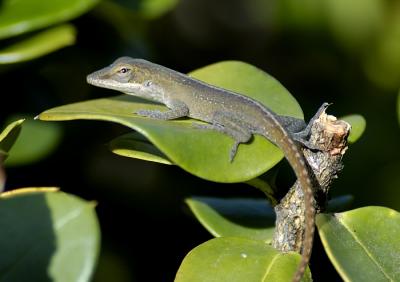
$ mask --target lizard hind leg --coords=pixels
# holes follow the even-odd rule
[[[249,142],[252,137],[252,133],[250,129],[249,130],[250,126],[245,124],[240,120],[231,116],[229,113],[224,113],[218,112],[214,114],[214,122],[211,124],[201,125],[197,126],[204,129],[211,129],[228,135],[234,139],[234,143],[231,149],[230,154],[230,162],[232,162],[237,152],[238,148],[241,143],[245,143]]]
[[[241,143],[245,143],[249,142],[252,136],[253,135],[249,132],[245,130],[238,130],[235,128],[230,127],[225,125],[217,124],[194,124],[194,127],[200,129],[212,130],[220,132],[224,134],[228,135],[234,139],[234,143],[232,147],[231,146],[230,157],[230,162],[232,162],[237,152],[238,148]]]
[[[316,113],[310,120],[306,127],[301,131],[292,133],[292,138],[296,141],[300,143],[309,149],[314,150],[318,150],[321,148],[318,148],[312,145],[311,144],[308,139],[309,139],[311,128],[315,121],[324,113],[328,106],[332,105],[331,104],[324,102],[320,107]]]
[[[245,143],[249,142],[252,137],[252,133],[250,132],[246,129],[239,126],[234,126],[225,124],[220,132],[221,132],[228,135],[234,139],[234,143],[231,148],[230,153],[230,162],[233,162],[235,156],[236,156],[238,148],[241,143]]]

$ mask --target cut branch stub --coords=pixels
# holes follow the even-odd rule
[[[340,120],[323,112],[318,119],[315,120],[312,126],[310,138],[311,145],[321,149],[314,152],[307,148],[303,148],[304,155],[308,162],[309,168],[313,172],[315,179],[314,203],[317,212],[323,211],[326,207],[327,197],[330,185],[333,179],[337,178],[337,175],[341,170],[343,166],[341,161],[343,156],[347,149],[347,137],[350,131],[350,126],[347,122]],[[295,251],[300,253],[302,246],[305,226],[304,205],[304,197],[302,189],[297,181],[281,201],[275,208],[277,218],[275,231],[272,245],[277,249],[284,252]]]

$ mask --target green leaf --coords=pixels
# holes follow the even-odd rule
[[[20,133],[21,129],[21,125],[24,121],[24,119],[19,119],[9,124],[0,134],[0,154],[3,159],[7,158],[8,154],[9,151],[14,144],[18,137]]]
[[[6,175],[4,171],[3,164],[4,160],[8,157],[8,153],[12,146],[13,146],[19,135],[21,130],[21,124],[25,121],[22,119],[15,121],[11,123],[1,132],[0,133],[0,193],[3,191],[5,182],[6,182]]]
[[[213,239],[202,244],[190,251],[183,261],[176,275],[175,282],[190,282],[217,281],[221,282],[264,281],[274,281],[278,282],[283,281],[291,281],[299,263],[300,259],[300,255],[293,253],[280,253],[263,241],[251,240],[243,238],[227,237]],[[311,276],[309,270],[301,281],[311,281]]]
[[[80,15],[91,9],[91,8],[100,1],[98,0],[29,0],[4,0],[1,2],[0,33],[0,39],[10,37],[59,23],[67,21]]]
[[[76,30],[72,25],[67,24],[48,29],[33,35],[23,40],[17,42],[7,47],[0,50],[0,64],[7,64],[20,62],[30,60],[50,53],[66,46],[74,44],[76,35]]]
[[[57,147],[61,140],[62,132],[60,125],[56,124],[46,123],[40,121],[27,118],[24,123],[19,137],[15,144],[9,153],[9,158],[5,161],[6,166],[11,166],[26,165],[40,160],[51,154]]]
[[[250,239],[263,240],[266,242],[270,242],[273,236],[275,220],[275,214],[273,209],[265,199],[247,199],[243,198],[229,199],[224,199],[205,197],[193,197],[185,200],[192,212],[199,221],[210,233],[216,237],[242,237]]]
[[[271,242],[273,235],[275,224],[275,211],[265,199],[233,198],[229,199],[225,199],[209,197],[192,197],[185,200],[191,211],[198,221],[215,237],[240,237]],[[353,200],[353,196],[349,195],[337,197],[330,200],[328,204],[328,211],[336,211],[343,210],[349,207]]]
[[[234,91],[253,98],[270,108],[277,114],[290,116],[302,119],[304,118],[300,107],[295,99],[281,83],[271,76],[263,71],[251,65],[237,61],[226,61],[224,62],[216,63],[196,70],[188,74],[189,75],[210,84]]]
[[[141,13],[147,17],[151,18],[155,18],[160,16],[165,13],[174,8],[178,2],[178,0],[141,0],[140,3],[140,7]]]
[[[156,105],[140,99],[126,95],[94,100],[72,104],[51,109],[40,114],[39,118],[43,120],[64,120],[83,119],[104,120],[119,123],[129,127],[141,133],[151,142],[171,161],[191,173],[202,178],[219,182],[240,182],[255,178],[271,168],[282,159],[283,154],[277,147],[260,136],[256,136],[251,144],[241,144],[233,162],[229,162],[229,153],[234,142],[230,137],[214,131],[197,129],[193,125],[194,120],[188,119],[165,121],[141,117],[133,114],[136,110],[145,109],[151,109],[166,110],[164,106]],[[211,65],[191,73],[192,76],[210,83],[219,86],[250,96],[267,106],[277,113],[302,118],[302,112],[296,101],[290,94],[277,80],[253,66],[238,61],[228,61]]]
[[[269,182],[263,179],[259,178],[255,178],[244,182],[247,184],[259,190],[264,193],[267,198],[267,199],[272,206],[273,207],[277,205],[278,204],[278,200],[276,198],[275,192],[274,190],[269,183]],[[276,181],[273,179],[271,179],[271,181]]]
[[[116,154],[122,156],[144,160],[149,161],[165,164],[172,164],[162,152],[156,147],[147,140],[144,136],[135,132],[122,135],[112,140],[109,145],[111,151]]]
[[[99,250],[99,227],[93,203],[84,201],[80,198],[47,188],[27,188],[16,190],[10,193],[3,193],[0,197],[0,238],[0,247],[1,251],[0,262],[0,276],[2,281],[89,281],[96,262]]]
[[[383,207],[366,207],[332,215],[328,214],[322,214],[318,215],[316,221],[322,242],[329,257],[336,269],[344,280],[349,281],[400,281],[400,275],[399,269],[400,261],[400,214],[393,210]]]
[[[144,17],[152,19],[156,18],[161,16],[167,12],[173,9],[179,1],[177,0],[133,0],[129,1],[119,0],[114,0],[123,6],[131,9],[138,14]]]
[[[355,115],[348,115],[341,118],[339,118],[349,123],[352,127],[349,135],[348,138],[349,143],[354,143],[361,137],[365,130],[366,126],[366,122],[363,116],[354,114]]]

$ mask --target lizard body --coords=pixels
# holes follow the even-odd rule
[[[254,134],[258,134],[273,142],[284,152],[285,156],[292,167],[303,190],[305,205],[305,220],[306,224],[302,254],[302,258],[295,275],[293,281],[300,281],[308,264],[311,254],[314,230],[314,223],[315,212],[313,204],[313,190],[311,176],[304,157],[296,141],[299,141],[307,146],[307,140],[305,140],[309,132],[311,122],[307,127],[303,120],[287,117],[279,116],[256,100],[222,88],[216,87],[165,67],[140,59],[135,59],[127,57],[121,57],[109,66],[91,74],[86,78],[89,84],[118,91],[161,103],[167,106],[170,110],[164,111],[139,110],[136,114],[152,118],[168,120],[183,117],[189,117],[203,121],[208,123],[200,127],[216,130],[232,137],[235,141],[230,154],[231,162],[235,155],[239,144],[248,142]],[[324,104],[319,111],[324,110],[328,105]]]

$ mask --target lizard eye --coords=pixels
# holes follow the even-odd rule
[[[121,67],[118,71],[118,73],[122,74],[126,74],[130,72],[132,70],[126,67]]]

